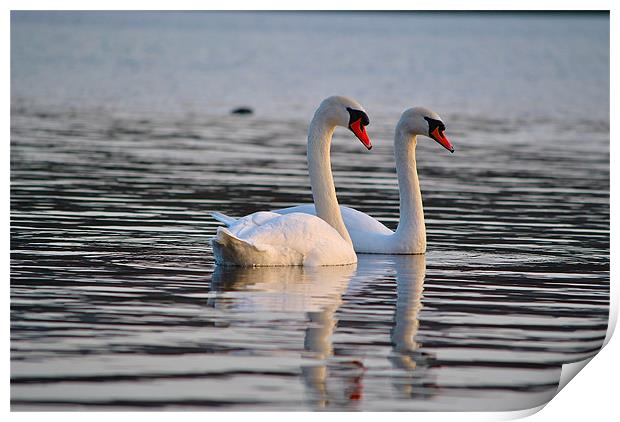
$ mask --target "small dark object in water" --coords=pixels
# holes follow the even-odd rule
[[[239,107],[237,108],[232,110],[231,113],[234,114],[244,115],[253,114],[253,110],[251,108],[247,107]]]

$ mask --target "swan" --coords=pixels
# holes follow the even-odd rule
[[[300,265],[312,266],[341,265],[356,263],[357,259],[350,237],[343,220],[337,200],[330,162],[330,149],[332,136],[336,126],[348,127],[367,148],[371,149],[372,145],[365,128],[370,122],[363,107],[355,100],[342,96],[331,96],[322,101],[315,113],[308,130],[307,158],[313,197],[316,207],[316,215],[297,212],[282,214],[267,211],[257,212],[238,219],[232,218],[220,213],[215,212],[211,215],[217,220],[224,223],[228,227],[218,227],[216,235],[211,241],[216,263],[223,265],[252,266],[277,266]]]
[[[395,233],[373,217],[352,208],[341,206],[341,212],[347,229],[350,235],[356,252],[361,253],[394,254],[423,254],[426,250],[426,235],[422,199],[417,173],[415,152],[418,135],[430,137],[452,153],[454,148],[444,133],[445,125],[438,114],[426,108],[414,107],[404,111],[395,129],[394,150],[399,187],[400,205],[400,217],[397,229]],[[315,214],[315,206],[310,204],[275,210],[277,214],[288,215],[292,213],[300,213]]]

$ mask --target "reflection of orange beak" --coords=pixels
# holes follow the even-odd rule
[[[360,118],[349,125],[349,128],[364,145],[368,150],[372,149],[372,145],[365,128],[361,123],[361,118]]]
[[[443,134],[445,133],[439,131],[439,128],[435,128],[431,133],[431,137],[445,148],[451,152],[452,153],[454,152],[454,148],[451,144],[447,137]]]

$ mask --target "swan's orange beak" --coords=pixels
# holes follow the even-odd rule
[[[454,148],[448,139],[444,134],[442,131],[441,133],[438,127],[431,132],[431,137],[441,145],[452,153],[454,152]]]
[[[349,124],[349,128],[364,145],[368,150],[372,149],[372,144],[369,138],[364,125],[361,124],[361,118]]]

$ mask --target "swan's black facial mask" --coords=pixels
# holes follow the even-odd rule
[[[372,145],[365,128],[369,123],[369,118],[365,112],[347,107],[350,117],[348,127],[364,145],[369,151],[372,147]]]
[[[448,139],[444,134],[446,128],[443,122],[439,120],[428,117],[423,118],[428,122],[429,128],[429,132],[428,136],[435,140],[437,142],[452,153],[454,152],[454,148]]]

